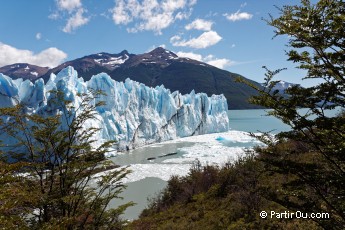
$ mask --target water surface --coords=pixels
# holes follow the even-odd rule
[[[239,150],[257,145],[258,143],[244,137],[239,131],[239,137],[226,138],[222,137],[222,133],[211,135],[214,140],[206,144],[199,140],[194,142],[189,138],[181,139],[176,142],[169,142],[147,146],[132,150],[111,158],[116,164],[123,165],[131,165],[138,171],[133,174],[142,179],[133,182],[127,183],[128,187],[122,195],[124,199],[123,201],[117,200],[112,202],[110,206],[115,206],[131,201],[138,203],[134,206],[127,209],[123,217],[129,219],[135,219],[148,204],[147,197],[154,196],[166,186],[167,182],[157,177],[152,177],[152,175],[169,174],[186,174],[191,163],[188,159],[192,161],[196,158],[209,162],[209,159],[222,155],[226,150],[228,155],[230,151],[238,152]],[[276,133],[290,130],[289,126],[283,123],[278,119],[271,116],[267,116],[267,110],[257,109],[259,110],[232,110],[228,112],[231,130],[237,130],[247,132],[269,132]],[[338,113],[338,110],[327,111],[328,116],[333,116]],[[170,153],[177,153],[174,155],[160,158],[158,157]],[[301,114],[305,113],[309,110],[301,109]],[[211,152],[218,152],[218,155],[212,156]],[[147,158],[156,158],[151,160]],[[229,158],[224,158],[225,161]],[[191,154],[193,156],[188,158]]]

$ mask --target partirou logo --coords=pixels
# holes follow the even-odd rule
[[[304,213],[300,211],[292,212],[288,211],[280,212],[272,211],[268,212],[264,211],[261,211],[259,215],[260,215],[260,217],[264,219],[268,217],[268,218],[287,219],[297,218],[298,219],[302,218],[303,219],[329,219],[330,217],[329,213]]]

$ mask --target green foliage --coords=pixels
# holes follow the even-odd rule
[[[96,119],[95,112],[96,107],[102,105],[103,101],[96,103],[95,97],[90,94],[77,95],[82,99],[77,107],[67,100],[62,92],[52,91],[45,111],[42,116],[40,112],[30,114],[24,105],[18,104],[11,108],[0,108],[0,114],[1,120],[0,127],[2,134],[13,138],[7,143],[3,143],[0,164],[0,214],[0,228],[11,229],[121,229],[124,223],[119,216],[132,202],[115,209],[111,209],[107,207],[111,199],[119,198],[125,186],[119,181],[129,173],[126,168],[117,168],[111,161],[104,159],[104,154],[110,151],[115,142],[109,141],[97,146],[93,137],[100,130],[96,128],[85,128],[87,122],[91,119]],[[93,92],[96,97],[102,92]]]
[[[156,198],[152,200],[148,208],[141,214],[140,219],[136,220],[129,225],[127,229],[220,229],[304,229],[308,227],[310,229],[320,229],[316,224],[309,220],[268,218],[264,219],[260,218],[259,213],[264,210],[268,211],[275,210],[276,212],[288,210],[282,206],[265,198],[263,194],[267,185],[277,185],[276,181],[272,181],[264,173],[264,164],[256,159],[255,155],[251,153],[249,155],[223,167],[211,166],[194,166],[186,177],[173,177],[169,180],[168,185]],[[193,195],[188,192],[194,191]]]
[[[289,35],[289,46],[291,50],[287,52],[290,61],[297,63],[298,67],[307,71],[306,79],[317,79],[320,84],[307,88],[296,86],[287,89],[288,96],[283,96],[272,90],[276,83],[273,79],[281,70],[273,71],[267,70],[266,77],[265,90],[256,89],[261,93],[251,99],[253,103],[273,109],[267,113],[280,119],[285,123],[291,126],[291,131],[278,134],[274,141],[269,139],[267,134],[260,138],[268,145],[268,148],[257,148],[260,155],[260,160],[265,163],[266,170],[272,178],[283,177],[282,190],[277,190],[273,187],[267,187],[268,192],[267,197],[292,210],[302,210],[306,212],[330,213],[330,219],[313,219],[325,229],[344,229],[345,225],[345,118],[344,113],[334,117],[327,116],[327,110],[336,109],[344,110],[345,82],[344,71],[345,43],[344,32],[345,6],[343,1],[333,0],[320,0],[315,5],[306,0],[302,0],[300,6],[285,6],[280,9],[280,17],[267,20],[268,24],[276,28],[276,36],[283,35]],[[308,108],[305,114],[300,112],[299,108]]]

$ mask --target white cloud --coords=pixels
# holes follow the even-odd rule
[[[41,33],[37,33],[35,36],[37,40],[40,40],[42,38],[42,34]]]
[[[132,17],[126,12],[126,5],[124,1],[123,0],[119,0],[117,1],[116,2],[116,7],[112,10],[113,16],[114,17],[112,17],[115,24],[122,24],[126,25],[130,22],[132,21]]]
[[[217,58],[213,55],[209,55],[205,57],[202,56],[202,55],[191,52],[179,52],[175,53],[180,57],[183,57],[192,59],[203,62],[221,69],[223,69],[225,68],[236,64],[236,62],[225,58],[220,58],[222,59]]]
[[[72,16],[68,19],[67,23],[63,29],[64,32],[69,33],[73,32],[73,31],[79,27],[80,27],[88,23],[90,19],[83,16],[84,12],[84,10],[83,8],[79,8],[77,12]]]
[[[190,9],[189,12],[178,12],[175,17],[175,19],[181,20],[186,19],[188,19],[190,16],[192,12],[192,9]]]
[[[74,10],[82,7],[82,5],[81,0],[56,0],[56,3],[59,9],[64,10],[66,10],[70,12],[74,11]]]
[[[251,19],[253,16],[252,14],[245,12],[240,12],[239,10],[235,13],[233,13],[229,15],[230,14],[224,14],[225,17],[229,20],[235,22],[233,21],[247,20]]]
[[[54,67],[60,64],[67,58],[67,54],[60,50],[54,47],[49,48],[42,51],[36,54],[29,50],[24,50],[13,47],[6,44],[0,43],[0,53],[3,55],[0,55],[0,66],[2,66],[17,63],[27,63],[42,66]]]
[[[176,56],[187,58],[193,59],[199,61],[203,61],[203,59],[202,55],[191,52],[182,52],[180,51],[176,53],[178,55]]]
[[[204,48],[206,48],[216,44],[223,38],[216,33],[218,32],[212,31],[208,31],[203,33],[198,37],[196,38],[192,38],[189,40],[182,40],[180,36],[176,35],[170,38],[170,41],[173,46],[188,47],[199,49]]]
[[[65,26],[63,27],[62,31],[66,33],[71,33],[78,28],[82,26],[87,24],[90,20],[90,18],[84,16],[84,15],[87,11],[82,5],[82,4],[81,0],[54,0],[56,1],[57,11],[54,12],[47,17],[51,19],[55,20],[63,18],[67,15],[66,22]]]
[[[243,8],[246,6],[247,6],[247,2],[245,2],[241,4],[240,7]]]
[[[201,19],[197,19],[195,20],[191,23],[185,26],[185,29],[188,30],[196,29],[197,30],[210,31],[212,27],[213,23],[212,21],[208,21]]]
[[[188,4],[190,6],[192,6],[196,4],[197,2],[197,0],[190,0]]]
[[[221,59],[216,59],[208,61],[207,64],[212,65],[218,68],[223,69],[228,66],[233,66],[231,65],[237,64],[235,62],[228,59],[223,58]]]
[[[209,11],[209,12],[205,17],[207,18],[214,17],[218,15],[218,12]]]
[[[56,20],[60,18],[60,16],[58,12],[54,12],[48,16],[49,19]]]
[[[236,64],[236,62],[225,58],[217,58],[213,55],[209,55],[202,59],[207,63],[207,64],[212,65],[218,68],[223,69],[228,66],[232,66],[232,65]]]
[[[137,0],[115,0],[115,7],[111,11],[113,20],[116,25],[127,25],[130,23],[134,23],[134,27],[127,28],[127,32],[149,31],[153,31],[157,34],[161,34],[163,29],[168,27],[176,20],[181,20],[189,17],[191,11],[191,7],[196,4],[196,0],[145,0],[141,1]]]
[[[172,12],[176,10],[181,9],[185,7],[187,3],[187,1],[183,0],[166,0],[162,2],[162,7],[164,11],[168,12]]]

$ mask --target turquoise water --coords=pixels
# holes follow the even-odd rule
[[[147,207],[149,197],[152,198],[167,185],[167,182],[163,180],[158,178],[149,177],[142,180],[130,183],[127,184],[127,188],[119,195],[123,197],[123,199],[115,199],[110,202],[109,207],[116,207],[127,203],[132,201],[136,205],[127,208],[123,216],[122,217],[130,220],[138,218],[143,209]]]
[[[229,120],[230,124],[230,128],[233,130],[237,130],[249,132],[267,132],[272,131],[272,133],[277,133],[283,131],[287,131],[291,128],[278,119],[271,116],[267,116],[267,110],[257,109],[259,110],[232,110],[228,111]]]
[[[233,130],[237,130],[249,132],[271,132],[275,134],[284,131],[289,131],[291,128],[280,120],[272,116],[268,116],[266,112],[270,110],[258,109],[256,110],[229,110],[228,113],[230,124],[230,128]],[[332,117],[339,113],[340,109],[331,110],[325,111],[326,116]],[[308,112],[308,109],[300,109],[299,112],[302,116]]]

